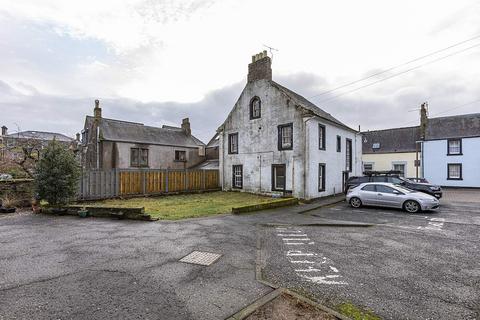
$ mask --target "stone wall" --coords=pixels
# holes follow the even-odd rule
[[[0,181],[0,198],[7,194],[15,198],[18,202],[15,206],[22,207],[26,207],[31,205],[31,201],[34,193],[34,181],[31,179],[15,179],[17,180],[5,181]]]

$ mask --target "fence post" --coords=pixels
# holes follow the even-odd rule
[[[165,192],[168,193],[169,191],[169,171],[167,166],[167,169],[165,171]]]
[[[205,192],[206,188],[206,171],[204,168],[202,171],[203,189]]]
[[[145,170],[142,169],[142,181],[143,181],[142,186],[142,190],[144,197],[146,194],[146,174]]]
[[[115,185],[114,196],[117,197],[120,195],[120,174],[118,169],[116,167],[114,170],[115,179],[114,180]]]
[[[188,189],[188,188],[187,184],[189,180],[187,176],[187,169],[184,169],[184,191],[187,191]]]

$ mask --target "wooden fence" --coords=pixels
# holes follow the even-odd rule
[[[145,195],[156,195],[172,193],[200,191],[205,190],[216,190],[220,188],[219,183],[219,174],[218,170],[178,170],[148,169],[144,170],[116,169],[110,170],[95,170],[83,172],[80,180],[78,196],[78,200],[103,199],[126,196]]]

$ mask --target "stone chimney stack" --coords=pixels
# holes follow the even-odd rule
[[[6,126],[2,126],[1,129],[1,134],[2,136],[6,136],[8,132],[8,128]]]
[[[96,100],[95,101],[94,116],[95,120],[100,120],[102,117],[102,110],[99,106],[99,101],[98,99]]]
[[[79,142],[80,142],[80,133],[76,133],[76,141]]]
[[[256,55],[252,56],[252,62],[248,66],[248,82],[253,82],[253,81],[265,79],[266,80],[272,80],[272,76],[271,59],[268,57],[266,49],[264,51]]]
[[[422,140],[424,140],[426,136],[426,134],[428,123],[428,104],[429,103],[425,102],[423,103],[422,103],[420,111],[420,135]]]
[[[183,131],[188,135],[186,136],[190,136],[191,134],[191,129],[190,125],[189,118],[186,118],[182,120],[182,122],[181,127]]]

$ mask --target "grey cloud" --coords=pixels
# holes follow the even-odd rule
[[[23,84],[30,89],[30,94],[25,94],[16,90],[4,82],[0,81],[0,125],[5,124],[11,128],[15,128],[15,122],[24,130],[30,129],[34,130],[57,131],[72,136],[82,129],[85,116],[93,114],[93,101],[100,98],[104,117],[141,122],[147,125],[160,126],[164,124],[179,125],[182,118],[189,117],[192,125],[193,133],[199,138],[206,142],[210,139],[228,114],[242,91],[245,81],[240,82],[210,92],[201,101],[189,103],[167,102],[157,102],[143,103],[132,99],[92,97],[76,98],[47,95],[40,93],[27,84]],[[466,83],[455,77],[429,79],[427,73],[418,73],[409,78],[400,79],[392,83],[385,82],[379,87],[369,88],[369,91],[345,96],[323,103],[319,103],[323,99],[311,98],[313,102],[345,123],[355,129],[361,124],[362,130],[414,125],[418,124],[418,111],[414,110],[423,102],[429,100],[432,115],[458,105],[480,98],[471,93],[480,92],[480,83]],[[308,98],[331,87],[325,79],[311,74],[299,73],[291,75],[274,77],[276,81]],[[480,104],[473,104],[457,110],[450,114],[475,112]],[[417,83],[410,82],[415,78],[419,78]]]

